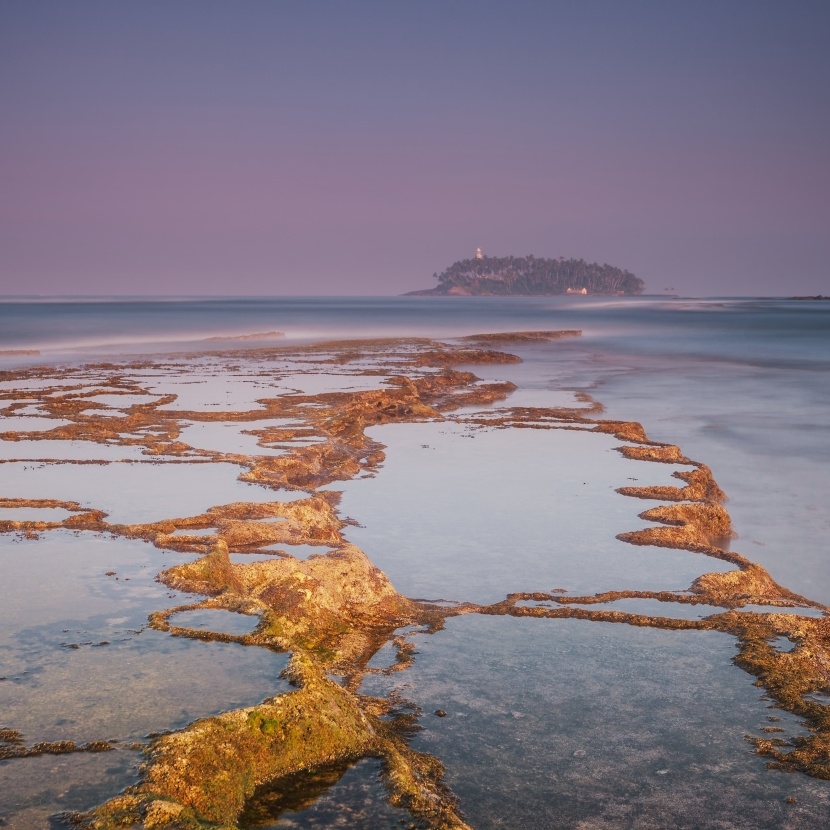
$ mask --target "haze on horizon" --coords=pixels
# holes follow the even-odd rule
[[[334,294],[397,294],[434,285],[431,275],[482,246],[486,254],[580,257],[631,269],[653,294],[670,288],[685,295],[830,294],[830,6],[824,1],[704,0],[694,3],[611,2],[363,2],[164,0],[113,3],[102,0],[3,0],[0,11],[0,294]]]

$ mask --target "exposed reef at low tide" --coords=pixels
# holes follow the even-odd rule
[[[810,734],[788,739],[785,734],[750,739],[772,767],[830,779],[830,707],[813,696],[830,692],[830,624],[825,607],[778,585],[764,568],[729,548],[733,533],[724,495],[707,466],[687,457],[678,446],[651,441],[640,423],[600,419],[604,407],[582,392],[566,407],[499,407],[516,387],[510,382],[484,382],[463,366],[511,364],[520,358],[488,346],[550,343],[578,331],[480,334],[460,339],[461,345],[422,339],[354,341],[246,351],[243,359],[274,367],[271,376],[320,373],[322,366],[357,379],[378,379],[372,388],[317,392],[263,390],[254,407],[210,410],[178,406],[175,393],[152,395],[139,374],[190,372],[196,356],[62,369],[38,368],[2,374],[16,385],[0,392],[0,412],[10,416],[36,406],[42,418],[62,421],[52,429],[4,432],[6,441],[80,441],[139,449],[149,464],[230,462],[238,466],[240,480],[300,497],[218,504],[198,514],[132,524],[110,522],[106,512],[78,501],[14,498],[0,500],[9,517],[0,521],[0,532],[34,537],[58,528],[136,539],[198,557],[165,569],[157,578],[169,587],[204,597],[202,601],[156,611],[149,625],[174,636],[220,640],[292,654],[286,675],[296,689],[253,706],[198,720],[181,730],[154,738],[147,746],[142,781],[87,814],[72,817],[77,826],[102,830],[118,827],[177,828],[235,827],[254,793],[326,769],[362,758],[379,758],[390,802],[407,809],[418,827],[466,828],[455,795],[445,786],[441,762],[408,746],[418,715],[399,700],[361,694],[362,679],[373,672],[405,671],[415,657],[399,630],[407,625],[438,633],[447,618],[464,614],[577,619],[671,630],[717,630],[735,637],[739,651],[734,663],[755,677],[774,705],[803,717]],[[685,591],[612,591],[583,597],[548,591],[513,593],[496,603],[421,601],[402,596],[363,551],[346,541],[341,531],[355,520],[340,515],[338,495],[320,487],[379,472],[386,449],[365,432],[372,425],[448,420],[476,429],[576,429],[617,437],[624,458],[684,467],[672,473],[679,485],[619,487],[622,496],[664,502],[639,514],[649,526],[617,535],[626,543],[690,551],[732,565],[726,572],[702,573]],[[241,424],[263,450],[262,454],[200,449],[182,438],[187,423]],[[220,608],[258,617],[254,631],[238,635],[187,628],[170,622],[179,611]],[[625,599],[652,599],[666,604],[665,617],[592,607]],[[0,760],[12,760],[35,752],[11,726],[0,731]],[[233,372],[236,352],[199,355],[204,371]],[[723,610],[700,619],[678,619],[669,612],[674,604],[716,606]],[[62,518],[14,518],[14,510],[60,508],[69,514]],[[394,647],[396,658],[386,669],[370,668],[370,660],[387,643]],[[279,546],[273,558],[243,564],[231,560],[230,554],[259,552]],[[326,546],[327,552],[300,559],[291,555],[292,545]],[[98,738],[63,751],[101,751],[113,745]],[[793,644],[788,652],[774,646],[781,637]]]

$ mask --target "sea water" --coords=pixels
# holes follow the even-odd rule
[[[830,483],[830,302],[739,298],[712,299],[541,297],[423,298],[419,297],[267,298],[172,298],[8,299],[0,303],[0,351],[38,349],[40,356],[0,354],[0,368],[178,349],[238,348],[244,341],[208,339],[283,331],[284,340],[250,343],[257,346],[354,337],[407,336],[452,337],[492,331],[580,329],[583,336],[530,347],[509,347],[526,360],[521,367],[475,367],[480,377],[515,378],[521,391],[575,389],[592,392],[607,408],[608,417],[642,421],[652,439],[678,443],[689,456],[708,464],[730,499],[730,511],[747,555],[759,561],[789,588],[830,603],[830,515],[826,498]],[[252,388],[249,404],[266,392]],[[231,395],[222,389],[223,405]]]
[[[581,329],[582,337],[504,348],[523,357],[520,364],[469,367],[482,378],[514,380],[530,405],[563,405],[563,393],[588,392],[607,407],[607,417],[641,421],[652,439],[677,443],[689,457],[708,464],[725,492],[738,536],[732,547],[766,567],[781,585],[830,604],[830,464],[830,303],[770,299],[562,298],[305,298],[21,300],[0,303],[0,351],[40,349],[41,355],[0,354],[0,369],[187,350],[191,352],[377,336],[452,337],[494,331]],[[412,669],[392,678],[372,677],[364,690],[379,695],[394,689],[423,708],[422,731],[414,745],[441,758],[466,815],[475,827],[722,827],[822,827],[830,793],[825,782],[767,771],[742,740],[764,723],[767,708],[751,678],[731,665],[735,642],[726,635],[655,631],[577,621],[463,617],[435,635],[412,634],[418,652]],[[584,435],[591,448],[556,466],[558,433],[482,433],[471,441],[455,426],[424,425],[376,427],[371,437],[387,445],[387,460],[375,478],[343,484],[343,510],[363,526],[348,531],[405,594],[433,597],[448,587],[456,600],[494,601],[511,590],[550,590],[561,575],[577,592],[616,587],[685,589],[694,572],[693,554],[626,547],[612,536],[637,527],[636,513],[652,503],[610,496],[612,488],[629,483],[590,469],[612,438]],[[45,639],[76,634],[79,642],[111,636],[113,626],[135,626],[163,597],[135,574],[133,584],[144,585],[123,622],[106,608],[85,614],[53,607],[53,619],[38,627],[36,610],[22,604],[17,613],[35,615],[24,626],[43,678],[28,697],[14,697],[21,718],[49,689],[61,689],[60,659],[40,648]],[[374,785],[349,784],[377,776],[375,765],[364,762],[324,795],[328,816],[351,816],[349,826],[380,826],[379,813],[357,814],[355,805]],[[274,694],[275,669],[265,656],[244,669],[251,682],[224,690],[188,710],[195,716]],[[564,558],[559,532],[543,507],[558,496],[568,522],[593,515],[591,555],[583,567]],[[91,768],[69,807],[91,806],[107,788],[93,787],[94,777],[129,783],[133,761],[77,756],[77,765]],[[251,384],[220,384],[223,399],[199,401],[224,408],[251,406],[262,393]],[[125,725],[124,735],[182,725],[182,691],[168,692],[172,705],[165,724]],[[86,579],[68,564],[67,579],[79,579],[77,597],[101,597],[103,563]],[[0,466],[1,496],[17,496],[25,460]],[[264,826],[319,826],[320,812],[308,807]],[[643,484],[665,483],[675,467],[641,463],[651,470]],[[464,516],[473,534],[457,526],[472,497],[480,499],[482,520]],[[282,341],[209,340],[283,331]],[[160,646],[150,644],[141,655],[146,683]],[[13,760],[0,769],[11,787],[22,786]],[[232,498],[207,494],[191,512]],[[148,511],[139,490],[130,499],[131,511]],[[239,485],[212,464],[223,489]],[[410,475],[424,477],[416,494],[404,485]],[[41,797],[55,810],[67,802],[54,794]],[[252,650],[230,645],[223,660]],[[473,490],[459,498],[465,472]],[[30,758],[32,768],[59,762]],[[438,707],[449,713],[443,720],[428,714]],[[784,806],[785,796],[797,798],[797,808]],[[5,643],[19,657],[21,643]],[[445,488],[429,488],[431,475]],[[708,559],[704,570],[722,568]],[[150,642],[147,630],[135,642]],[[26,691],[25,677],[13,688]]]

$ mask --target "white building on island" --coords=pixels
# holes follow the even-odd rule
[[[476,250],[475,255],[475,259],[480,260],[484,258],[481,247],[477,247]]]

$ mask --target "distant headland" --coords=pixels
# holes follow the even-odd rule
[[[588,263],[581,259],[522,257],[493,257],[484,255],[478,248],[474,258],[458,261],[439,274],[433,275],[439,284],[434,288],[408,292],[405,296],[458,296],[586,294],[595,295],[640,295],[645,287],[643,281],[630,272],[607,264]]]

